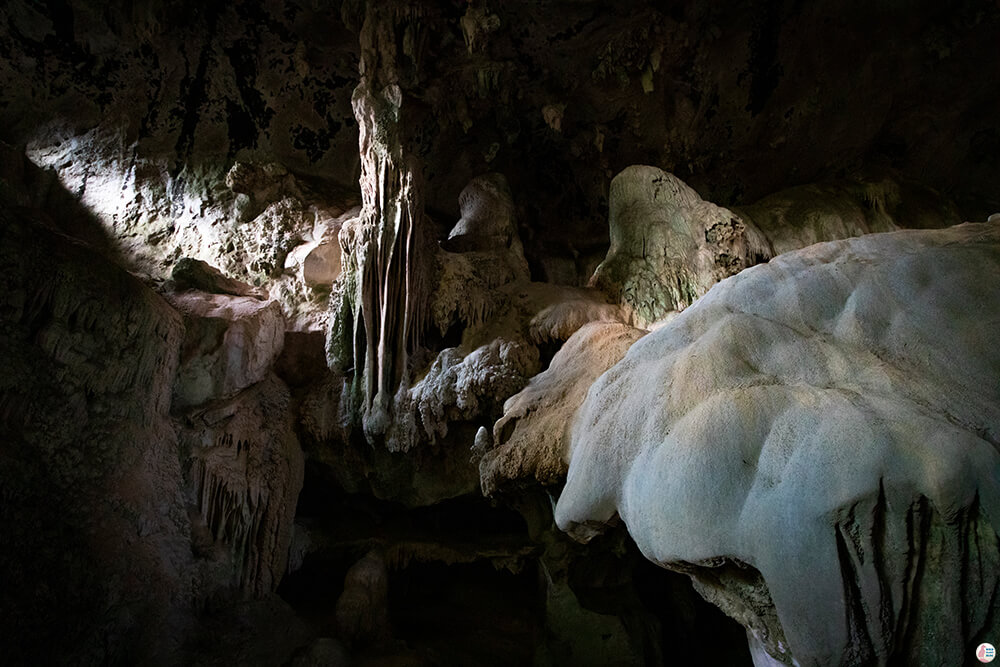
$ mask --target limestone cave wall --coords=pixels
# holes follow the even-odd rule
[[[725,5],[684,0],[342,0],[131,1],[11,0],[0,7],[0,583],[0,655],[7,664],[540,665],[931,665],[971,663],[978,643],[1000,639],[1000,362],[992,342],[1000,297],[1000,87],[1000,2],[742,0]]]

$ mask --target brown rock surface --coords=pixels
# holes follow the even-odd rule
[[[171,303],[184,315],[185,335],[174,391],[175,409],[181,409],[232,396],[263,379],[277,360],[283,347],[285,322],[277,302],[264,302],[254,298],[196,292],[185,292],[167,296]]]
[[[598,322],[585,325],[570,337],[555,355],[547,369],[530,380],[525,388],[504,403],[504,415],[493,426],[492,447],[484,452],[479,465],[483,493],[489,497],[501,489],[536,483],[546,487],[556,487],[564,481],[568,465],[569,432],[576,413],[594,381],[624,356],[629,347],[646,333],[621,323]]]
[[[5,620],[0,646],[5,662],[25,664],[42,655],[60,662],[96,663],[140,658],[169,647],[169,636],[177,630],[176,613],[192,601],[190,550],[176,437],[168,416],[171,386],[183,334],[182,319],[160,296],[83,244],[28,222],[0,208],[0,440],[0,521],[4,535],[0,558],[0,614]]]
[[[286,569],[295,506],[302,485],[303,467],[302,453],[292,427],[287,389],[277,377],[270,375],[229,400],[222,400],[188,411],[181,420],[180,443],[188,457],[185,466],[195,537],[194,552],[220,569],[220,577],[249,596],[260,597],[275,591]]]

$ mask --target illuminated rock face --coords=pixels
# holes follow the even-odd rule
[[[961,664],[979,637],[997,636],[1000,582],[1000,348],[993,344],[1000,305],[1000,226],[987,222],[934,231],[897,232],[817,245],[784,255],[723,282],[666,326],[642,339],[592,387],[573,427],[568,478],[554,515],[559,526],[586,539],[618,513],[646,557],[664,566],[691,574],[700,592],[746,626],[760,660],[806,665],[863,664]]]
[[[273,301],[261,301],[255,298],[190,292],[170,295],[170,301],[185,317],[185,340],[174,391],[174,407],[181,408],[203,404],[211,400],[230,398],[242,390],[262,380],[274,364],[283,347],[285,326],[280,307]]]

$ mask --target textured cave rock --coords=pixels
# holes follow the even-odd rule
[[[880,179],[873,175],[868,178],[803,185],[778,191],[750,205],[733,207],[739,215],[762,231],[777,255],[816,243],[852,237],[870,233],[893,231],[902,228],[942,228],[960,223],[961,219],[953,204],[931,188],[897,180],[884,174]]]
[[[365,5],[361,34],[361,79],[351,98],[360,131],[362,210],[354,225],[340,232],[345,253],[344,274],[335,298],[330,348],[331,367],[339,370],[352,369],[354,379],[349,397],[369,439],[383,435],[392,423],[392,403],[397,390],[408,385],[412,371],[410,357],[417,351],[426,321],[430,269],[428,226],[424,213],[422,165],[414,149],[413,126],[406,121],[413,103],[411,89],[418,84],[423,9],[418,3],[395,2]]]
[[[506,249],[505,257],[508,271],[512,274],[510,280],[530,280],[529,266],[525,260],[517,226],[515,206],[506,178],[500,173],[490,173],[475,178],[464,188],[459,196],[461,217],[449,233],[445,249],[455,252],[485,251],[504,254],[502,249]]]
[[[678,178],[655,167],[632,165],[617,175],[611,183],[609,221],[611,233],[611,245],[607,257],[596,270],[591,283],[630,310],[639,326],[646,326],[673,311],[683,310],[720,280],[771,257],[773,253],[770,243],[757,227],[744,221],[735,213],[704,200]]]
[[[190,291],[168,295],[169,302],[184,316],[185,334],[173,395],[175,410],[203,404],[212,400],[230,398],[250,386],[264,379],[282,351],[284,343],[285,323],[280,306],[274,301],[263,301],[253,298]]]
[[[477,438],[477,445],[490,448],[483,455],[479,465],[483,495],[492,496],[499,488],[529,481],[551,487],[560,484],[565,478],[567,467],[569,427],[589,388],[599,376],[620,360],[632,344],[646,332],[618,323],[587,323],[569,337],[553,358],[548,368],[531,379],[526,387],[505,402],[503,416],[493,425],[491,445],[481,442],[485,429]]]
[[[350,655],[341,642],[332,638],[321,638],[316,640],[304,649],[297,651],[290,663],[291,667],[346,667],[352,664]]]
[[[272,374],[230,399],[217,401],[186,411],[180,421],[180,443],[187,455],[185,466],[195,554],[217,569],[219,581],[230,583],[248,597],[263,597],[275,590],[286,570],[294,513],[303,478],[303,456],[290,419],[288,388]]]
[[[619,323],[624,316],[621,308],[609,303],[596,291],[515,280],[495,288],[479,290],[483,285],[488,286],[505,272],[493,269],[497,264],[508,265],[507,251],[502,249],[491,254],[476,252],[443,255],[453,265],[469,267],[473,277],[445,270],[433,301],[435,320],[441,312],[451,313],[437,322],[450,326],[463,325],[461,342],[438,353],[424,376],[407,391],[397,395],[397,429],[390,432],[386,445],[392,450],[405,451],[419,443],[455,443],[457,438],[448,435],[456,426],[466,428],[459,433],[467,439],[458,441],[464,449],[472,443],[466,427],[493,422],[504,412],[504,401],[518,392],[542,370],[542,348],[547,345],[557,345],[591,322]],[[448,303],[450,308],[438,308],[443,303]]]
[[[439,269],[436,285],[429,304],[431,320],[443,337],[455,324],[471,329],[482,328],[485,323],[496,316],[506,303],[503,287],[512,283],[524,283],[531,279],[518,232],[512,195],[503,175],[492,173],[473,178],[463,190],[459,200],[462,216],[451,229],[436,258]]]
[[[354,645],[365,645],[385,643],[391,636],[388,602],[388,570],[384,557],[375,550],[367,554],[352,566],[345,576],[344,589],[336,604],[336,615],[338,628],[342,636],[346,638]]]
[[[692,576],[700,592],[745,626],[763,665],[770,659],[784,664],[962,664],[971,646],[998,632],[1000,469],[1000,359],[993,341],[1000,295],[1000,230],[995,223],[967,224],[939,231],[905,231],[821,244],[783,255],[721,283],[667,325],[642,339],[592,387],[573,427],[569,473],[554,515],[560,527],[586,538],[618,514],[648,559]]]
[[[81,199],[122,242],[124,253],[151,276],[162,274],[176,248],[228,270],[219,259],[226,251],[228,230],[244,208],[224,183],[234,161],[278,163],[325,178],[342,187],[357,179],[357,131],[350,109],[350,93],[357,76],[357,37],[346,32],[338,12],[303,14],[304,7],[257,3],[207,7],[197,3],[143,3],[136,5],[75,2],[47,6],[16,2],[3,7],[0,43],[6,62],[1,69],[4,139],[26,146],[35,163],[55,169],[62,184]]]
[[[590,282],[623,307],[637,326],[645,327],[689,306],[720,280],[779,254],[820,242],[909,227],[934,228],[957,224],[960,220],[953,204],[934,190],[884,176],[879,180],[857,180],[805,185],[779,191],[751,205],[729,210],[707,202],[679,179],[655,167],[635,165],[625,169],[611,181],[609,221],[612,245]]]
[[[253,297],[266,300],[268,296],[266,290],[255,288],[243,282],[230,278],[214,267],[203,261],[188,257],[184,257],[177,261],[171,270],[172,287],[178,291],[196,290],[210,294],[226,294],[234,296]]]
[[[181,317],[159,296],[90,247],[25,219],[5,205],[0,211],[0,466],[0,520],[4,534],[0,571],[4,584],[0,606],[5,625],[0,641],[5,662],[27,663],[42,655],[58,662],[96,663],[135,660],[170,647],[170,636],[179,630],[178,612],[193,600],[192,561],[176,435],[169,418],[170,396],[183,333]]]
[[[402,384],[391,399],[387,432],[375,448],[408,455],[420,446],[430,446],[428,452],[413,455],[410,461],[389,464],[384,459],[380,470],[373,470],[369,478],[377,481],[377,496],[391,495],[401,499],[447,497],[474,491],[478,474],[468,461],[468,448],[478,425],[495,421],[502,413],[503,400],[521,390],[541,368],[541,345],[559,343],[590,321],[619,322],[626,314],[597,291],[530,282],[518,232],[512,197],[502,174],[487,174],[472,180],[463,191],[461,199],[462,216],[432,255],[436,269],[428,296],[429,322],[447,348],[420,351],[426,365],[408,384]],[[332,466],[341,468],[322,441],[351,441],[351,424],[356,418],[349,402],[335,396],[342,386],[336,374],[305,403],[306,425],[318,447],[309,447]],[[340,345],[350,350],[351,318],[338,314],[328,340],[332,353]],[[360,218],[347,224],[341,231],[348,257],[354,257],[360,225],[366,224]],[[417,475],[421,469],[445,483],[410,485],[390,483],[399,474]],[[348,289],[357,276],[351,269],[340,278],[338,289]],[[356,383],[359,374],[356,367],[344,374]],[[435,456],[439,473],[433,474]]]
[[[2,642],[6,659],[16,662],[45,659],[88,664],[186,660],[206,600],[229,600],[238,607],[233,591],[249,598],[267,599],[284,573],[292,519],[302,476],[301,453],[291,428],[287,390],[267,373],[281,348],[284,326],[279,306],[253,298],[192,292],[167,295],[181,311],[110,260],[117,257],[89,219],[53,184],[47,193],[32,194],[39,175],[30,168],[3,173],[2,250],[4,368],[0,404],[4,468],[2,521],[7,535],[0,565],[7,587],[0,603],[11,625]],[[232,290],[234,282],[195,266],[184,277]],[[63,235],[73,231],[93,244]]]
[[[691,638],[683,633],[659,646],[646,603],[634,599],[628,538],[561,552],[548,501],[565,480],[570,425],[590,386],[643,332],[694,303],[716,282],[758,261],[818,241],[909,227],[941,227],[964,218],[932,188],[954,199],[966,220],[1000,210],[998,104],[1000,4],[976,2],[746,2],[724,7],[695,2],[480,2],[236,0],[230,4],[11,0],[0,7],[0,138],[27,151],[0,144],[1,336],[0,449],[0,516],[22,551],[0,553],[0,574],[14,573],[0,604],[23,648],[67,662],[136,662],[156,653],[165,662],[300,664],[347,661],[344,637],[331,638],[336,593],[325,602],[326,625],[309,627],[271,593],[282,579],[305,455],[313,475],[309,501],[373,524],[361,540],[313,522],[314,557],[335,545],[355,560],[369,549],[386,547],[376,501],[396,508],[400,522],[488,492],[529,519],[531,538],[497,546],[485,535],[483,507],[461,518],[479,532],[458,544],[437,540],[444,512],[418,535],[395,536],[385,552],[391,574],[410,558],[441,562],[442,582],[457,581],[458,563],[518,570],[524,613],[499,603],[491,641],[506,631],[504,614],[528,617],[543,603],[545,646],[532,645],[531,625],[513,626],[520,656],[558,664],[655,663]],[[759,661],[770,660],[785,623],[762,569],[738,560],[671,563],[694,577],[703,593],[747,626]],[[872,577],[860,534],[900,508],[891,490],[837,515],[839,559],[859,572],[847,606],[871,622]],[[988,540],[996,531],[974,515],[938,515],[930,502],[911,511],[928,562],[947,563],[956,525]],[[883,655],[875,628],[859,632],[852,663]],[[459,593],[449,607],[466,611],[506,599]],[[896,644],[938,631],[929,622],[914,621]],[[685,597],[671,593],[657,612],[674,622]],[[60,634],[44,618],[57,607],[71,629]],[[618,407],[636,409],[663,396],[647,391]],[[178,315],[133,277],[153,285],[183,312]],[[952,274],[933,268],[925,282],[948,284]],[[931,356],[953,348],[945,331]],[[711,366],[724,375],[728,346]],[[144,356],[152,348],[175,372]],[[906,654],[899,661],[945,661]]]
[[[731,207],[789,186],[838,178],[860,166],[886,167],[951,194],[970,220],[1000,210],[995,178],[999,137],[994,120],[999,62],[992,55],[1000,8],[982,2],[894,4],[828,0],[802,5],[753,1],[724,9],[695,2],[557,2],[551,6],[517,0],[497,5],[427,2],[410,35],[419,63],[402,52],[397,69],[420,79],[407,119],[425,169],[427,204],[454,218],[458,195],[471,177],[490,170],[505,173],[518,198],[526,253],[538,276],[583,285],[606,248],[607,181],[629,164],[656,164],[685,180],[706,199]],[[143,261],[149,274],[175,247],[225,269],[217,255],[228,243],[215,237],[241,210],[222,180],[235,161],[277,163],[294,172],[355,190],[359,171],[358,126],[350,102],[358,80],[365,3],[241,2],[214,8],[195,3],[35,3],[13,0],[1,9],[0,139],[28,146],[33,159],[56,172]]]
[[[280,303],[289,331],[322,331],[325,327],[331,288],[342,268],[339,232],[344,223],[358,215],[355,196],[331,188],[300,183],[283,165],[237,162],[226,176],[226,184],[236,194],[236,222],[212,223],[222,228],[209,234],[210,243],[201,242],[194,250],[203,254],[210,253],[229,274],[245,277]]]

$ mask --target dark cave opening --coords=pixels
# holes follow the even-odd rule
[[[517,573],[495,568],[491,563],[482,562],[451,564],[439,562],[414,562],[390,573],[390,612],[395,635],[430,658],[430,665],[478,665],[485,667],[532,664],[537,643],[541,640],[543,617],[537,567],[533,562]]]
[[[277,592],[311,628],[315,636],[339,636],[336,608],[351,567],[373,549],[384,555],[387,571],[387,604],[392,639],[354,647],[358,655],[371,662],[395,656],[420,665],[471,665],[562,664],[572,653],[560,652],[561,637],[551,635],[545,624],[547,584],[540,558],[570,563],[566,581],[583,613],[620,619],[630,648],[643,664],[705,666],[723,664],[738,667],[752,664],[744,628],[696,593],[688,576],[662,569],[643,558],[628,535],[597,540],[584,559],[557,555],[583,548],[566,543],[570,551],[531,552],[525,516],[502,505],[496,506],[479,496],[466,496],[416,508],[339,490],[324,467],[310,462],[297,512],[299,530],[307,530],[314,545],[298,567],[284,578]],[[602,625],[583,625],[583,632],[601,632]],[[504,568],[502,553],[507,552],[514,571]]]
[[[277,594],[291,606],[299,616],[308,622],[319,636],[324,636],[334,633],[336,629],[335,604],[344,589],[344,577],[351,564],[363,555],[343,552],[307,556],[297,570],[286,575],[278,587]]]
[[[632,576],[636,592],[642,604],[659,622],[659,639],[664,665],[676,664],[691,667],[711,667],[717,665],[732,667],[749,667],[753,665],[744,629],[739,623],[705,600],[695,591],[688,576],[663,569],[644,559],[637,560]]]

